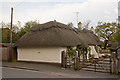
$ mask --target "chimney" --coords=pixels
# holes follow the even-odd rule
[[[95,30],[92,26],[90,29],[92,32],[93,30],[94,35],[95,34]]]
[[[73,28],[74,26],[72,22],[67,24],[69,25],[68,26]]]
[[[82,29],[82,23],[80,21],[78,24],[78,28]]]

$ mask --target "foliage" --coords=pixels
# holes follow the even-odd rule
[[[97,35],[100,39],[102,42],[103,40],[105,44],[104,48],[105,46],[105,49],[108,42],[109,41],[113,41],[114,39],[114,33],[116,33],[117,29],[117,25],[118,27],[117,22],[107,23],[98,22],[98,24],[95,30],[95,31]]]
[[[89,19],[88,21],[84,23],[82,28],[84,29],[88,29],[91,22]]]
[[[30,28],[38,24],[39,24],[39,21],[38,23],[36,19],[35,21],[29,21],[25,23],[24,27],[21,27],[19,31],[18,31],[16,36],[17,38],[17,40],[21,37],[26,33],[28,32]]]
[[[5,28],[1,29],[2,31],[2,42],[5,43],[6,42],[10,42],[10,34],[9,34],[10,32],[9,28]]]
[[[73,57],[75,52],[75,51],[71,46],[67,48],[67,52],[70,57]]]
[[[19,38],[20,40],[20,36],[21,37],[27,32],[28,32],[31,27],[36,25],[40,23],[39,22],[38,23],[36,19],[35,21],[29,21],[24,24],[24,26],[21,26],[21,22],[19,20],[17,24],[13,24],[12,31],[13,38],[12,42],[15,43]],[[2,42],[5,43],[9,43],[10,41],[10,23],[6,23],[2,22],[0,24],[2,27]]]
[[[95,30],[96,32],[96,33],[101,40],[112,40],[112,35],[116,32],[117,24],[116,22],[110,23],[105,23],[99,22],[98,25]]]
[[[114,41],[120,42],[120,26],[117,26],[117,30],[115,34],[113,34],[113,41],[116,42]]]
[[[38,24],[39,24],[39,21],[38,23],[36,19],[35,21],[29,21],[25,23],[23,31],[24,30],[26,32],[28,32],[30,28]]]
[[[78,56],[80,56],[84,53],[82,53],[82,49],[78,49],[77,47],[76,51],[78,51]]]
[[[5,43],[9,43],[10,41],[10,23],[6,23],[2,22],[0,24],[2,26],[1,30],[2,28],[2,42]],[[12,40],[13,38],[12,42],[15,43],[13,42],[17,41],[17,36],[16,38],[17,34],[18,30],[19,32],[20,25],[19,27],[20,22],[18,20],[18,23],[14,25],[13,23],[12,30],[12,38],[13,36]]]
[[[83,49],[78,49],[80,48],[73,49],[72,47],[68,47],[67,50],[68,55],[73,58],[74,54],[75,56],[76,51],[78,51],[78,56],[80,57],[83,53],[83,51],[82,53]],[[86,50],[89,51],[91,49],[89,48]]]

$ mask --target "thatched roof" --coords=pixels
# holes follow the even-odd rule
[[[60,47],[67,46],[74,46],[81,45],[81,47],[88,47],[88,45],[99,45],[101,44],[100,41],[96,35],[91,31],[86,29],[82,30],[77,28],[75,29],[72,28],[67,26],[67,25],[54,21],[51,21],[43,24],[39,24],[35,26],[32,27],[29,31],[30,32],[28,32],[15,43],[15,46],[21,47],[26,46],[62,46]]]
[[[86,32],[83,31],[79,29],[76,29],[78,33],[78,35],[84,42],[85,43],[89,45],[93,44],[94,43],[90,37],[90,36],[87,35]]]
[[[81,39],[83,41],[85,41],[83,42],[89,45],[101,45],[101,43],[99,39],[91,30],[83,29],[84,30],[79,29],[75,29],[78,35]]]
[[[111,48],[111,49],[115,50],[116,49],[118,49],[116,48],[120,46],[120,42],[113,42]]]
[[[93,32],[93,31],[85,29],[84,28],[84,33],[85,31],[87,35],[91,37],[92,41],[94,42],[93,45],[102,45],[101,41],[99,40],[98,36],[96,36]]]
[[[66,25],[55,21],[52,21],[48,22],[44,24],[40,24],[32,27],[29,31],[30,32],[28,32],[16,42],[15,46],[21,47],[24,46],[74,46],[81,45],[86,47],[88,45],[84,44],[84,43],[78,36],[74,30],[70,27],[69,27]]]

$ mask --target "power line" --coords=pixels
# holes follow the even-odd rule
[[[19,3],[14,7],[16,8],[22,4],[23,3],[24,3],[25,0],[23,0],[23,1]]]
[[[23,4],[25,0],[24,0],[20,2],[11,1],[11,3],[12,7],[16,8],[22,4],[22,2]],[[16,3],[18,4],[15,4]]]

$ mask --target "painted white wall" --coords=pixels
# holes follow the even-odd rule
[[[60,47],[25,47],[19,48],[19,46],[17,50],[18,52],[18,61],[29,61],[44,62],[59,63],[61,63],[61,51],[66,50],[66,48]]]
[[[94,46],[88,46],[92,49],[91,50],[90,54],[95,56],[93,57],[95,58],[99,58],[99,56],[97,52],[96,51]]]

